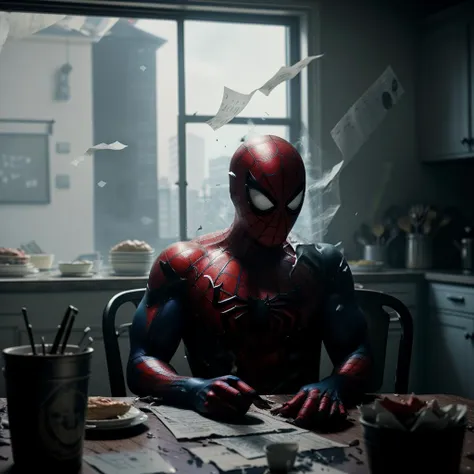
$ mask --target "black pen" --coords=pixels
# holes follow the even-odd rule
[[[32,325],[29,322],[26,306],[21,309],[26,328],[29,340],[33,355],[37,355],[34,340],[32,329]]]
[[[71,314],[74,308],[72,306],[68,306],[65,313],[57,333],[52,345],[52,347],[50,351],[50,354],[56,354],[65,331]]]

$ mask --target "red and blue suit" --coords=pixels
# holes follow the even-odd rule
[[[202,413],[218,417],[245,413],[258,394],[297,393],[290,401],[276,410],[283,416],[293,418],[302,426],[345,417],[346,406],[359,400],[370,383],[372,365],[364,316],[356,303],[352,274],[341,252],[329,244],[291,245],[288,236],[302,208],[305,192],[305,168],[300,154],[290,143],[278,137],[268,135],[253,138],[243,143],[232,157],[229,170],[230,196],[235,207],[235,218],[230,228],[189,241],[173,244],[160,254],[151,269],[146,293],[136,312],[130,333],[131,349],[127,372],[128,385],[136,395],[161,397],[166,403],[192,408]],[[169,363],[182,339],[193,377],[180,376]],[[320,350],[323,341],[335,368],[331,376],[319,381]]]

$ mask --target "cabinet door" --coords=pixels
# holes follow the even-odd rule
[[[428,379],[428,388],[430,393],[440,393],[453,394],[469,398],[474,397],[472,378],[474,346],[470,337],[474,330],[474,320],[469,318],[433,309],[430,320],[428,336],[429,340],[428,358],[425,362]]]
[[[469,35],[467,23],[464,19],[435,24],[425,28],[421,35],[418,54],[416,59],[418,64],[417,79],[417,118],[419,149],[422,161],[435,161],[466,157],[470,155],[469,140],[470,136],[469,101],[469,57],[468,53]]]

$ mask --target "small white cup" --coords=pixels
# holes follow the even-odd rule
[[[298,449],[298,443],[273,443],[265,447],[268,466],[271,471],[278,472],[286,472],[291,470],[294,466]]]

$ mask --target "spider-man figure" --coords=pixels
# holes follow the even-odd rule
[[[230,163],[230,195],[235,208],[235,219],[228,229],[190,241],[173,244],[158,257],[150,273],[146,295],[137,310],[131,330],[131,352],[128,367],[128,385],[135,394],[162,397],[165,402],[191,407],[200,412],[216,416],[245,413],[259,393],[298,393],[295,397],[275,411],[304,425],[345,417],[345,404],[355,402],[363,393],[371,375],[371,361],[367,344],[365,320],[355,301],[352,275],[341,253],[331,245],[291,245],[287,238],[303,205],[305,189],[305,171],[302,157],[290,143],[274,135],[249,139],[237,149]],[[169,363],[182,339],[193,377],[179,376]],[[320,349],[323,340],[336,369],[332,375],[319,382]]]

